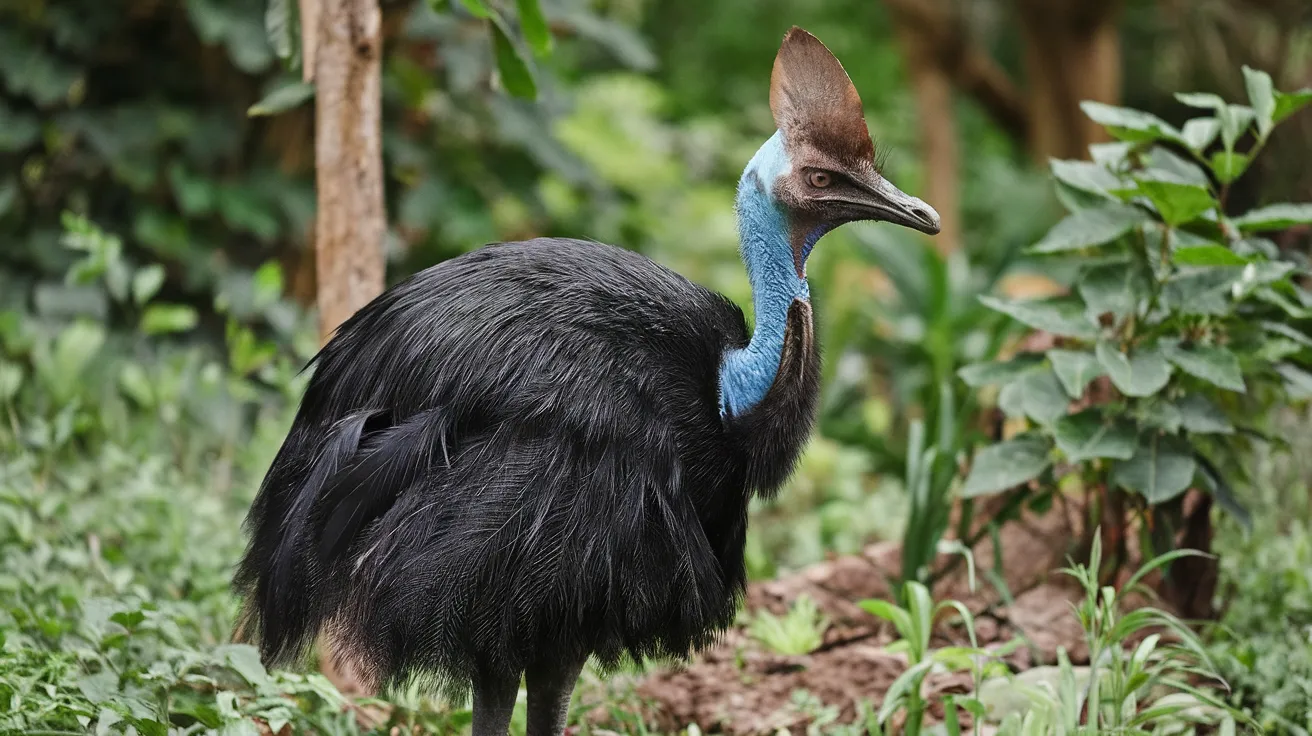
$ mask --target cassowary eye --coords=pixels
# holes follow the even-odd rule
[[[832,180],[828,173],[821,171],[810,171],[807,178],[809,185],[815,188],[826,188],[831,184]]]

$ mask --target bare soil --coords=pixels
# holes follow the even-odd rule
[[[729,631],[720,644],[702,653],[685,666],[651,675],[637,684],[637,693],[650,706],[649,717],[661,730],[676,731],[694,722],[704,730],[742,736],[778,733],[780,728],[801,735],[816,709],[797,706],[793,696],[799,689],[840,710],[839,721],[852,721],[862,700],[878,706],[892,683],[906,667],[906,656],[884,650],[897,637],[891,626],[863,611],[856,602],[869,598],[890,598],[890,582],[899,573],[900,551],[895,543],[869,545],[862,554],[835,558],[780,579],[750,585],[746,602],[750,611],[765,609],[782,615],[801,594],[813,598],[830,621],[820,648],[809,655],[790,657],[769,653],[740,628]],[[936,587],[935,597],[962,600],[976,617],[979,645],[997,649],[1021,635],[1029,642],[1004,658],[1016,672],[1055,661],[1057,647],[1064,647],[1075,664],[1086,662],[1088,654],[1070,605],[1081,593],[1066,576],[1053,572],[1063,566],[1080,536],[1077,522],[1056,508],[1041,516],[1029,514],[1005,527],[1000,554],[1011,604],[988,579],[996,556],[988,540],[976,546],[977,586],[971,591],[963,563]],[[930,675],[923,693],[936,702],[930,716],[942,719],[941,695],[970,692],[971,680],[966,674]],[[942,625],[935,631],[935,646],[969,643],[963,630]]]

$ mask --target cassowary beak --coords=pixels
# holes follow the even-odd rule
[[[865,210],[869,210],[869,219],[897,224],[931,235],[937,234],[940,230],[940,217],[932,207],[922,200],[903,192],[886,179],[877,176],[875,181],[870,184],[860,187],[863,195],[859,204]]]

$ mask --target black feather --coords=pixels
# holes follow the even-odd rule
[[[771,494],[786,480],[812,427],[820,367],[808,303],[793,302],[779,374],[765,399],[743,417],[720,418],[717,373],[724,351],[747,343],[743,314],[732,303],[635,253],[592,242],[544,239],[492,245],[421,272],[383,294],[346,322],[321,352],[292,430],[269,471],[248,520],[253,539],[236,578],[270,661],[291,659],[326,625],[348,646],[345,655],[368,676],[384,683],[424,674],[454,695],[480,676],[513,677],[535,662],[573,661],[592,653],[612,666],[624,655],[687,655],[729,624],[746,581],[742,556],[750,495]]]

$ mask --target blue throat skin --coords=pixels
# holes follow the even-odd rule
[[[787,214],[771,193],[774,181],[790,167],[781,132],[776,132],[757,152],[748,164],[738,185],[736,207],[740,238],[740,254],[746,266],[751,287],[755,316],[754,332],[747,347],[727,351],[720,368],[720,412],[722,417],[743,415],[762,401],[775,379],[781,359],[788,309],[795,299],[809,300],[809,288],[805,279],[797,274],[790,239],[791,229]],[[806,235],[804,255],[808,255],[813,245],[827,230],[820,228]]]

